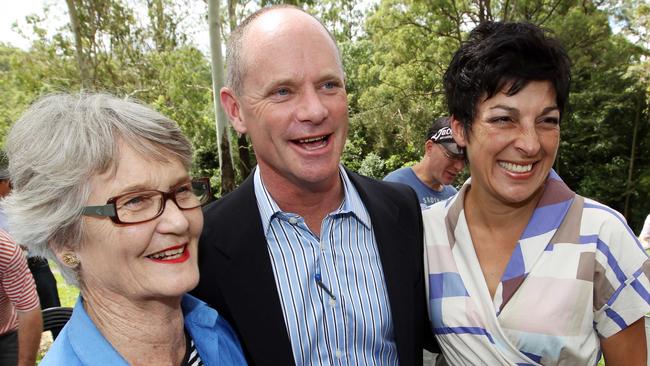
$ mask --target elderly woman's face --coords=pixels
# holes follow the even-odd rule
[[[472,180],[472,191],[477,191],[481,197],[509,204],[520,203],[534,198],[541,193],[541,189],[554,162],[559,144],[560,130],[559,123],[560,113],[557,105],[554,87],[547,81],[532,81],[515,95],[509,96],[501,92],[479,104],[468,140],[458,121],[454,121],[454,137],[466,148]]]
[[[197,243],[204,223],[201,208],[181,210],[169,199],[162,215],[148,222],[129,225],[114,224],[108,217],[84,217],[84,238],[77,255],[81,262],[81,280],[86,291],[98,291],[102,294],[111,293],[120,294],[131,300],[144,300],[155,298],[179,296],[195,287],[199,278],[197,262]],[[179,160],[173,157],[166,163],[145,159],[126,144],[120,143],[120,153],[117,170],[92,177],[91,182],[92,192],[86,205],[104,205],[109,198],[133,191],[157,190],[166,192],[181,183],[189,181],[188,173]]]

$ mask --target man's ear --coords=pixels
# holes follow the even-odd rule
[[[433,148],[434,148],[434,143],[431,139],[427,139],[424,145],[424,156],[428,156]]]
[[[241,134],[245,134],[247,130],[246,124],[242,118],[240,108],[239,102],[235,93],[230,89],[226,87],[222,87],[220,91],[220,100],[225,112],[229,119],[231,124],[236,131]]]
[[[462,123],[454,116],[451,116],[451,123],[452,135],[457,145],[463,147],[467,147],[467,138],[465,129]]]

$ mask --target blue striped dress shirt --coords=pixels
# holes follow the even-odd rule
[[[268,246],[285,322],[297,365],[398,365],[398,359],[388,298],[381,264],[369,215],[355,188],[349,179],[344,169],[340,166],[340,174],[344,188],[344,200],[338,209],[326,216],[322,223],[320,238],[310,231],[303,218],[296,214],[282,211],[265,188],[257,168],[254,177],[255,193]]]

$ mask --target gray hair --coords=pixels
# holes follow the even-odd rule
[[[121,99],[105,94],[92,94],[82,93],[77,95],[61,94],[47,96],[35,102],[11,128],[6,141],[6,149],[9,160],[9,170],[13,185],[13,192],[4,201],[3,205],[8,217],[10,233],[18,243],[27,246],[31,254],[45,257],[54,260],[69,283],[79,285],[79,275],[76,271],[60,263],[53,249],[61,250],[65,248],[77,249],[82,242],[83,230],[81,211],[90,194],[89,177],[115,169],[119,158],[118,139],[144,156],[164,163],[176,158],[189,170],[191,163],[192,147],[175,122],[146,106],[135,101]]]
[[[246,72],[245,63],[242,59],[242,52],[244,45],[244,36],[254,21],[262,15],[273,10],[280,9],[293,9],[304,13],[316,20],[330,37],[337,51],[337,58],[342,71],[343,70],[342,57],[337,43],[334,37],[320,20],[297,6],[286,4],[279,4],[259,9],[242,21],[231,33],[227,42],[226,55],[226,86],[232,90],[238,96],[242,94],[243,90],[243,84]]]

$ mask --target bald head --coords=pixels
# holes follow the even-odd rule
[[[282,42],[290,46],[292,37],[303,32],[315,32],[323,35],[324,47],[331,47],[336,56],[339,66],[343,70],[340,53],[335,40],[331,34],[320,21],[300,8],[290,5],[277,5],[258,10],[243,21],[231,34],[227,45],[226,58],[227,69],[226,84],[236,95],[242,95],[245,80],[248,70],[255,67],[254,62],[248,56],[248,50],[252,47],[259,47],[271,42],[276,43]]]

